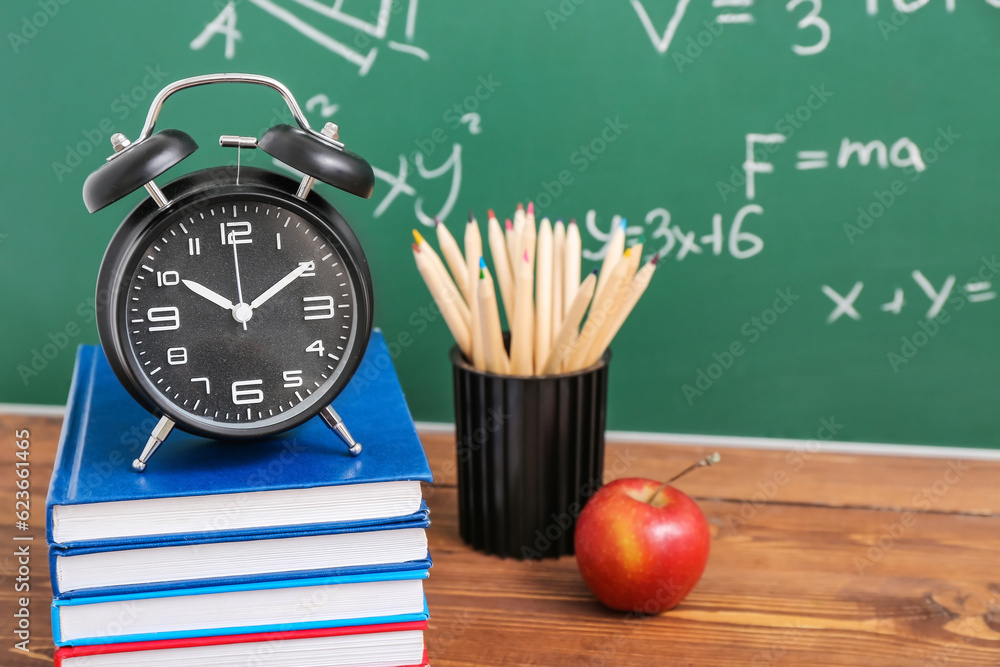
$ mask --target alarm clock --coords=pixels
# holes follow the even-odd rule
[[[339,435],[353,456],[362,450],[330,403],[356,372],[372,330],[373,290],[367,260],[351,227],[330,203],[311,189],[316,179],[353,195],[369,198],[375,182],[371,165],[340,143],[337,126],[329,122],[320,133],[312,129],[290,91],[274,78],[249,74],[213,74],[183,79],[166,86],[153,99],[144,126],[134,143],[117,133],[111,138],[115,153],[85,180],[82,197],[91,214],[143,187],[149,195],[126,216],[109,243],[98,275],[96,320],[101,343],[115,375],[137,402],[160,418],[133,467],[139,473],[175,426],[194,435],[224,439],[260,438],[288,430],[317,415]],[[195,86],[232,82],[265,85],[282,95],[297,124],[272,126],[260,138],[222,135],[220,145],[237,149],[237,166],[214,167],[190,173],[159,187],[153,180],[199,148],[191,137],[178,129],[153,130],[163,104],[171,94]],[[240,150],[257,148],[305,175],[300,181],[264,169],[240,167]]]

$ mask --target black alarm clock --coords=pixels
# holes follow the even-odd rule
[[[98,273],[96,318],[100,339],[112,369],[129,394],[160,419],[133,468],[139,472],[174,427],[201,436],[226,439],[258,438],[291,429],[318,414],[342,438],[353,456],[362,450],[330,404],[358,368],[371,334],[373,309],[372,282],[366,258],[352,229],[334,207],[311,189],[316,179],[359,197],[369,198],[375,182],[372,167],[338,140],[338,126],[328,122],[321,133],[312,130],[290,91],[275,79],[251,74],[215,74],[182,79],[163,88],[153,100],[142,131],[134,143],[118,133],[111,138],[116,153],[86,179],[83,190],[84,203],[92,214],[143,186],[150,195],[127,215],[111,239]],[[153,180],[194,152],[198,144],[178,129],[152,132],[164,101],[175,92],[189,87],[226,82],[261,84],[280,92],[299,126],[274,126],[259,137],[222,136],[219,144],[238,149],[258,148],[305,175],[301,182],[264,169],[218,166],[187,174],[159,188]]]

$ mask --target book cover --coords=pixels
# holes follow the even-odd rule
[[[231,511],[203,517],[199,529],[187,530],[178,539],[198,535],[269,531],[280,532],[295,524],[296,515],[289,512],[282,525],[260,527],[249,524],[251,512],[239,512],[240,503],[256,492],[410,481],[418,494],[409,513],[419,508],[419,483],[433,479],[381,332],[374,331],[359,370],[333,404],[365,451],[352,458],[338,438],[318,417],[284,434],[252,441],[215,441],[174,430],[158,451],[146,472],[139,474],[131,470],[131,462],[140,451],[157,420],[134,401],[116,379],[100,346],[80,346],[46,506],[49,542],[53,544],[53,507],[150,499],[169,499],[223,495],[233,498]],[[169,535],[155,533],[134,539],[157,541],[170,539]],[[379,522],[354,519],[345,523],[361,526]],[[96,544],[102,540],[82,540],[79,544]]]
[[[268,654],[272,655],[280,649],[282,643],[305,640],[384,633],[426,632],[428,625],[427,621],[402,623],[299,630],[286,632],[255,633],[217,637],[207,637],[73,647],[63,647],[56,650],[54,667],[62,667],[68,659],[113,654],[136,653],[175,649],[194,649],[221,646],[234,646],[237,655],[242,652],[248,657],[259,658],[254,651],[256,644],[268,643]],[[426,649],[423,649],[423,657],[419,662],[399,665],[401,667],[425,667],[428,663]],[[136,655],[135,660],[143,664],[148,664],[146,656]]]
[[[297,630],[366,625],[379,625],[428,620],[429,614],[420,583],[428,577],[428,570],[415,570],[262,582],[54,600],[52,610],[53,635],[56,646],[110,644],[271,632],[288,632]],[[104,632],[104,636],[85,636],[68,628],[64,631],[62,616],[65,609],[83,613]],[[363,593],[377,599],[377,608],[386,610],[384,614],[361,616],[356,611],[359,598],[346,593],[341,585],[370,584]],[[164,623],[164,605],[144,606],[144,601],[170,601],[170,615],[183,621],[176,624]],[[390,600],[388,588],[397,582],[416,584],[407,588],[406,603],[399,600],[399,591]],[[275,597],[266,592],[281,593],[283,599],[293,601],[294,610],[274,612]],[[332,610],[342,611],[345,606],[352,607],[350,614],[341,613],[335,618],[330,615]],[[213,604],[213,598],[235,609],[220,613],[220,604]],[[401,612],[403,604],[408,604],[409,608]],[[328,604],[340,600],[340,605]]]

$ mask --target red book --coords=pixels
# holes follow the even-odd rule
[[[342,665],[386,664],[386,660],[394,658],[399,661],[390,663],[399,667],[428,667],[428,657],[423,642],[423,633],[428,627],[427,621],[402,623],[315,629],[196,638],[192,638],[60,648],[55,653],[55,667],[114,667],[139,664],[145,667],[211,665],[220,667],[246,665],[250,659],[255,665],[289,667],[334,667]]]

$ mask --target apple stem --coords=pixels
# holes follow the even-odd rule
[[[651,504],[663,489],[667,487],[672,482],[686,475],[696,469],[702,467],[714,465],[720,461],[721,457],[719,453],[715,452],[691,465],[662,484],[658,487],[647,502]]]

